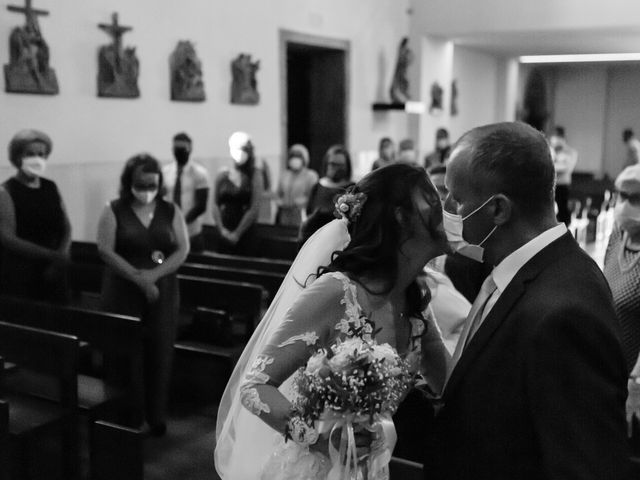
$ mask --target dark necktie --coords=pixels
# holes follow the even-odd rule
[[[178,165],[175,184],[173,192],[173,200],[175,204],[179,207],[181,207],[181,179],[183,171],[183,167]]]

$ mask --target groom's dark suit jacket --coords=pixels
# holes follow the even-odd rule
[[[424,457],[426,479],[512,480],[545,479],[615,480],[627,478],[628,456],[625,432],[626,369],[620,346],[610,290],[598,267],[578,246],[568,233],[546,247],[523,266],[503,292],[460,358],[443,393],[443,405],[436,418]]]

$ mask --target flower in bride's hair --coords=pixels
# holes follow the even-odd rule
[[[359,193],[346,193],[342,195],[336,200],[335,207],[335,214],[337,218],[344,218],[350,222],[354,222],[358,218],[367,199],[367,195],[361,192]]]

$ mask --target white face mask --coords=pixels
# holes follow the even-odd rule
[[[135,198],[141,203],[146,205],[151,203],[156,197],[158,193],[158,189],[150,190],[140,190],[132,189],[131,191]]]
[[[443,225],[449,244],[454,251],[462,255],[478,262],[483,262],[484,250],[482,246],[497,229],[497,224],[480,243],[476,245],[468,243],[463,237],[463,222],[484,207],[490,201],[495,197],[492,196],[472,212],[463,218],[459,215],[450,213],[443,209]]]
[[[289,160],[288,165],[289,163],[289,168],[294,171],[298,171],[301,170],[304,165],[304,163],[302,159],[298,157],[291,157]]]
[[[46,161],[43,157],[39,156],[29,156],[22,159],[22,164],[21,169],[24,173],[30,177],[41,177],[44,173],[46,169]]]
[[[617,225],[623,230],[629,233],[634,234],[640,231],[640,207],[632,205],[629,201],[619,201],[614,208],[614,217]]]
[[[243,165],[248,159],[248,153],[244,150],[240,148],[230,148],[230,155],[237,165]]]

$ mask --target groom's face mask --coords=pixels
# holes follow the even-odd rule
[[[452,249],[462,255],[479,262],[483,262],[484,250],[483,246],[497,228],[496,224],[479,244],[471,244],[464,239],[463,234],[463,229],[464,221],[468,219],[488,204],[495,197],[492,196],[470,213],[464,217],[460,215],[451,213],[443,209],[443,224],[447,239]]]

